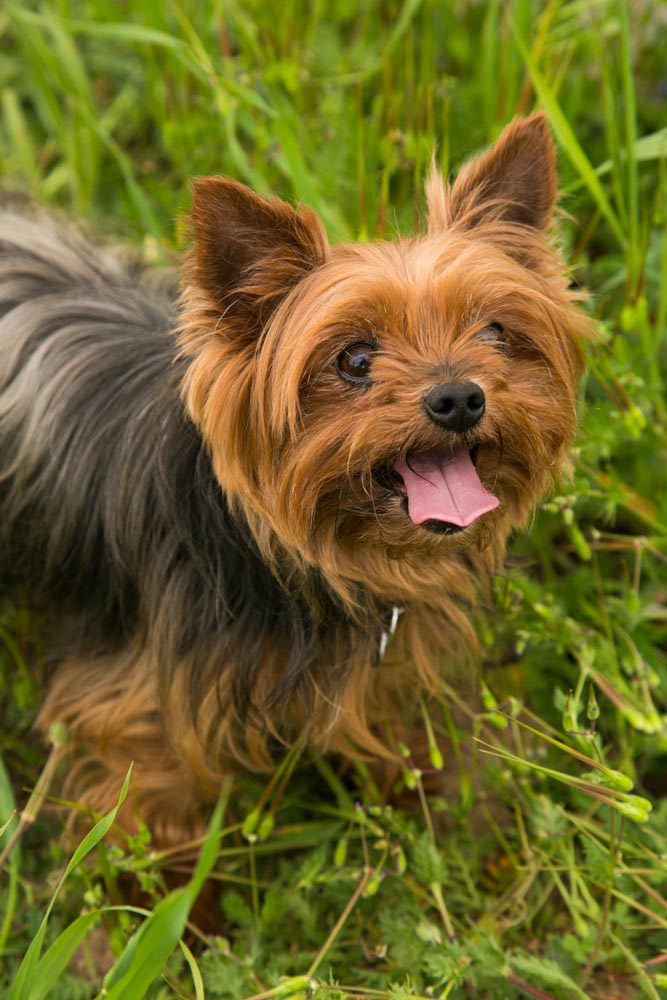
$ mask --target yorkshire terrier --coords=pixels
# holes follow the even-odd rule
[[[181,843],[201,830],[201,806],[218,798],[222,775],[241,768],[269,771],[280,747],[302,745],[350,758],[393,760],[392,727],[410,726],[421,693],[437,694],[446,667],[475,647],[472,617],[482,587],[501,566],[508,535],[525,523],[566,462],[575,427],[577,387],[590,326],[550,233],[556,198],[555,154],[543,113],[510,124],[490,149],[463,167],[451,189],[433,168],[427,183],[428,232],[408,238],[331,247],[315,212],[256,194],[236,181],[214,177],[195,181],[191,221],[193,246],[183,265],[180,288],[170,272],[151,271],[126,253],[93,245],[77,231],[38,212],[3,211],[0,225],[0,592],[33,604],[51,620],[59,663],[38,722],[44,733],[56,720],[68,725],[74,793],[97,811],[112,808],[131,760],[135,777],[123,819],[129,829],[140,815],[159,844]]]

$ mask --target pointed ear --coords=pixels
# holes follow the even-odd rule
[[[279,199],[259,196],[242,184],[226,178],[209,177],[195,181],[191,219],[195,242],[189,270],[189,278],[207,293],[215,306],[230,320],[236,320],[248,328],[265,322],[271,312],[291,289],[311,270],[327,259],[328,243],[323,226],[315,212],[306,208],[297,210]]]
[[[429,202],[435,205],[434,218],[448,225],[456,223],[473,226],[489,219],[527,226],[539,230],[546,230],[551,222],[557,194],[555,152],[545,113],[539,112],[527,118],[518,120],[510,124],[491,148],[462,168],[445,203],[433,193]],[[434,228],[429,214],[429,229]]]

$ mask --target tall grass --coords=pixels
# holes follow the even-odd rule
[[[407,751],[403,781],[422,811],[384,807],[363,768],[343,782],[329,762],[316,759],[290,776],[291,760],[268,789],[251,777],[237,781],[219,838],[214,824],[191,882],[169,894],[161,878],[166,859],[153,852],[146,833],[108,843],[98,825],[82,846],[59,835],[62,813],[41,811],[0,872],[0,981],[11,998],[171,997],[464,998],[667,997],[667,726],[667,399],[667,164],[667,31],[664,6],[643,0],[440,2],[436,0],[286,0],[279,8],[256,0],[150,3],[139,0],[55,0],[51,4],[7,2],[0,11],[0,158],[2,181],[143,247],[150,260],[169,258],[182,245],[191,176],[219,172],[316,208],[334,239],[389,237],[420,224],[422,180],[434,153],[445,172],[495,137],[509,118],[545,107],[558,145],[565,214],[561,236],[598,324],[601,340],[591,349],[574,474],[544,506],[528,538],[519,539],[483,628],[485,712],[470,718],[476,741],[457,729],[447,705],[424,706],[430,725],[452,739],[453,760],[432,764],[450,775],[446,800],[429,797]],[[39,696],[35,679],[41,639],[24,610],[1,606],[0,634],[0,851],[16,833],[13,806],[23,807],[44,763],[28,727]],[[186,913],[214,859],[226,936],[182,940]],[[129,873],[140,881],[149,908],[128,907],[122,888]]]

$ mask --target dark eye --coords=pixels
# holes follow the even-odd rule
[[[479,331],[477,338],[497,347],[502,353],[507,353],[508,347],[508,339],[504,331],[502,324],[498,322],[492,322]]]
[[[376,350],[375,345],[363,342],[359,342],[346,347],[339,356],[337,362],[338,371],[347,381],[362,382],[369,379],[373,356]]]

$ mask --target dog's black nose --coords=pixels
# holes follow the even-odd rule
[[[459,433],[472,429],[479,421],[485,412],[485,396],[481,387],[473,382],[469,381],[464,383],[448,383],[436,386],[429,390],[424,397],[423,403],[429,417],[442,428]]]

